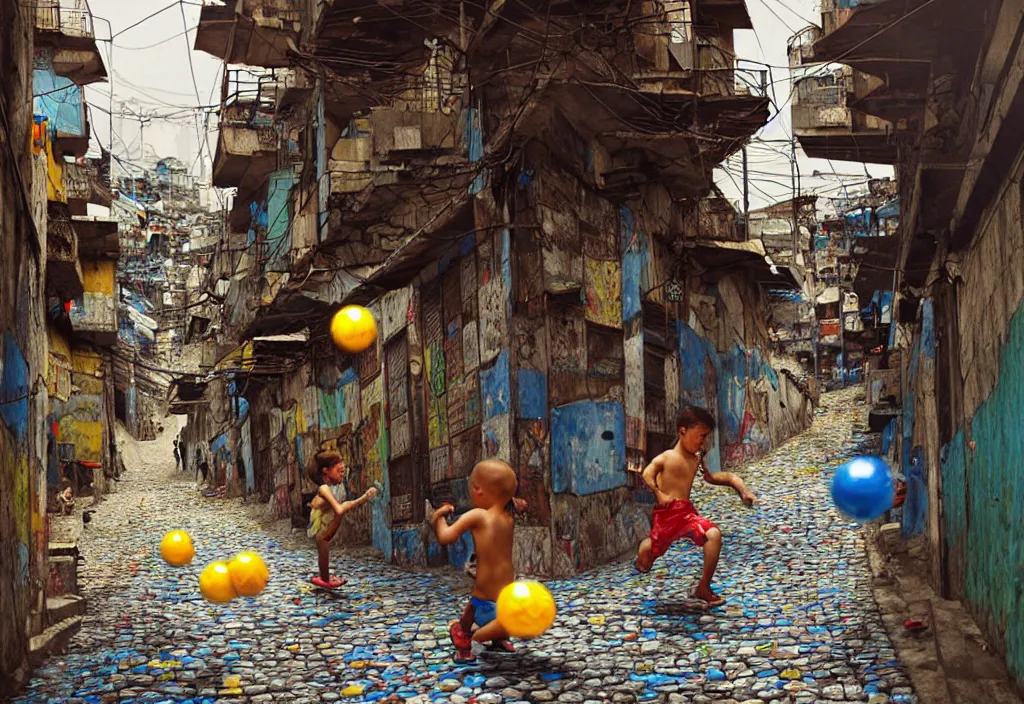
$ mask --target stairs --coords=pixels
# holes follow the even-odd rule
[[[51,543],[49,547],[49,572],[44,613],[34,613],[32,621],[41,631],[33,634],[30,640],[30,666],[36,668],[49,656],[62,651],[81,627],[87,607],[86,599],[78,595],[77,570],[79,559],[77,544],[71,543]]]

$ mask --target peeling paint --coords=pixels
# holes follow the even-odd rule
[[[950,576],[956,591],[962,594],[983,627],[999,635],[1005,647],[1006,661],[1011,674],[1019,682],[1024,681],[1024,610],[1020,586],[1024,561],[1024,492],[1021,487],[1019,463],[1013,460],[1024,456],[1024,437],[1019,426],[1020,400],[1024,395],[1024,306],[1020,306],[1011,318],[1003,345],[999,351],[998,377],[991,394],[977,409],[966,428],[961,428],[942,452],[943,509],[947,543],[950,549]],[[968,437],[975,444],[967,447]]]
[[[596,402],[588,400],[552,409],[551,469],[553,490],[557,493],[570,493],[582,496],[610,490],[626,485],[625,460],[625,418],[623,406],[618,402]]]

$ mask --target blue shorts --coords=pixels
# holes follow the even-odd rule
[[[485,626],[497,618],[496,602],[482,599],[473,596],[470,601],[474,611],[474,623],[479,627]]]

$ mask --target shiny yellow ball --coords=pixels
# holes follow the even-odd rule
[[[269,579],[269,570],[261,557],[253,552],[241,552],[228,565],[232,585],[239,596],[249,597],[258,595],[266,586]]]
[[[189,535],[185,531],[175,530],[167,533],[163,538],[160,544],[160,553],[165,562],[176,567],[181,567],[190,564],[195,554],[193,543]]]
[[[537,582],[515,582],[506,586],[501,592],[497,601],[497,619],[504,629],[513,637],[524,639],[531,639],[543,634],[554,623],[556,608],[552,594],[545,586]]]
[[[199,579],[200,592],[205,599],[213,603],[225,603],[230,601],[238,595],[233,585],[227,562],[221,562],[210,563],[201,573]]]
[[[338,348],[346,353],[353,354],[359,353],[365,350],[373,344],[377,335],[377,326],[371,311],[361,306],[350,305],[343,308],[336,313],[331,322],[330,330],[332,338]]]

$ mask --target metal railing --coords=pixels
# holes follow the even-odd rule
[[[744,65],[752,63],[743,59],[737,59],[735,63],[734,76],[734,85],[737,94],[748,95],[759,97],[768,97],[768,87],[769,71],[765,68],[756,68],[757,64],[750,66]]]
[[[822,29],[814,24],[807,27],[789,39],[787,47],[787,51],[790,66],[795,68],[807,64],[813,63],[814,53],[813,49],[814,45],[822,36]]]
[[[792,105],[815,106],[823,106],[846,107],[847,88],[844,81],[838,80],[833,76],[825,76],[823,77],[808,77],[798,81],[794,87]]]
[[[275,113],[278,84],[278,78],[273,70],[264,70],[245,68],[235,68],[225,71],[222,86],[222,99],[221,124],[242,126],[254,129],[272,127]]]
[[[73,37],[94,38],[93,17],[86,0],[34,0],[29,6],[35,14],[35,28],[41,31],[58,33]]]

